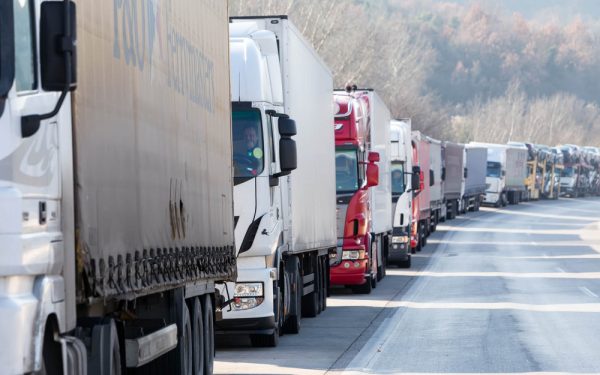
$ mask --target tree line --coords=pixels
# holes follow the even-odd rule
[[[464,5],[451,2],[427,0],[256,0],[230,0],[230,15],[269,14],[287,14],[333,71],[336,85],[343,88],[347,83],[368,85],[380,92],[395,117],[411,117],[415,128],[435,137],[464,142],[472,140],[497,142],[526,140],[550,145],[569,143],[600,145],[600,42],[600,26],[577,18],[565,25],[557,22],[530,20],[518,14],[474,4]]]

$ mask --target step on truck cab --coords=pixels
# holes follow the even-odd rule
[[[410,268],[411,264],[411,252],[410,237],[412,218],[412,209],[413,187],[412,168],[411,119],[403,119],[401,120],[392,120],[390,124],[390,148],[392,197],[393,221],[392,238],[391,245],[388,256],[388,264],[395,264],[403,268]]]
[[[238,258],[238,279],[230,285],[232,305],[223,311],[223,320],[218,323],[218,334],[248,334],[254,346],[276,346],[282,332],[298,333],[302,316],[313,317],[325,309],[329,278],[329,255],[336,252],[334,134],[330,125],[333,120],[331,97],[333,89],[332,74],[310,45],[286,16],[232,18],[230,26],[232,131],[233,139],[235,234]]]
[[[373,90],[349,87],[345,90],[336,90],[333,96],[336,115],[334,122],[336,141],[336,170],[338,251],[342,254],[331,263],[331,285],[347,285],[356,293],[369,293],[385,275],[385,262],[391,241],[392,227],[392,197],[391,190],[389,126],[390,122],[390,113],[385,104]]]
[[[461,198],[461,190],[463,183],[466,165],[464,156],[465,148],[464,144],[460,144],[451,142],[443,142],[442,147],[442,156],[444,165],[442,174],[444,185],[445,218],[450,220],[454,219],[458,215],[459,205]]]
[[[430,205],[431,200],[430,197],[431,186],[430,157],[429,143],[425,135],[418,131],[413,130],[412,135],[413,157],[413,164],[419,168],[414,171],[419,173],[419,189],[416,193],[413,202],[413,223],[411,233],[411,241],[412,249],[416,251],[421,251],[426,244],[430,231],[431,210]]]
[[[226,2],[148,2],[62,1],[0,1],[0,317],[0,334],[5,340],[0,351],[1,373],[121,374],[127,371],[182,374],[212,373],[214,325],[223,301],[215,284],[236,278],[233,227],[233,199],[229,89],[228,13]]]

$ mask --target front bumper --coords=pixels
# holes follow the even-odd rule
[[[271,334],[275,332],[276,325],[274,316],[269,317],[257,318],[229,319],[219,321],[216,327],[216,334],[219,335],[253,334]]]
[[[411,242],[405,243],[395,243],[391,245],[388,255],[388,261],[394,262],[407,261],[410,256]]]
[[[343,260],[339,265],[330,267],[330,285],[363,285],[366,281],[366,275],[368,267],[368,259],[363,259],[361,260]]]
[[[264,330],[275,330],[275,322],[273,302],[273,284],[278,270],[274,268],[247,269],[239,268],[238,273],[237,283],[253,283],[262,282],[263,286],[263,302],[256,307],[245,310],[234,310],[231,306],[223,308],[222,315],[222,319],[216,322],[216,331],[226,331],[232,333],[269,333]],[[218,287],[220,293],[229,299],[233,299],[234,283],[226,283],[227,291],[224,286]]]
[[[500,199],[500,194],[498,193],[494,193],[486,192],[484,199],[484,203],[491,204],[496,204]]]

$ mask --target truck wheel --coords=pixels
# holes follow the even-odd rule
[[[204,329],[204,374],[213,374],[215,348],[214,313],[213,304],[210,295],[204,295],[202,298],[203,321]]]
[[[295,310],[293,309],[294,313],[289,315],[285,321],[284,330],[285,333],[297,334],[300,331],[301,325],[302,298],[303,282],[300,272],[299,265],[292,277],[296,280],[296,286],[295,291],[291,292],[293,298],[290,303],[294,303]]]
[[[93,368],[97,369],[99,373],[114,375],[119,375],[122,373],[121,362],[121,355],[119,339],[115,322],[111,318],[103,324],[94,325],[92,329],[92,351],[88,365],[88,369]]]
[[[328,275],[327,270],[329,266],[328,263],[328,257],[324,256],[326,257],[321,257],[321,263],[322,285],[322,294],[321,311],[325,311],[327,307],[328,288]]]
[[[188,306],[191,316],[192,338],[192,373],[195,375],[200,375],[204,373],[204,337],[205,333],[204,326],[204,319],[202,309],[202,305],[198,296],[188,300]]]
[[[182,368],[182,374],[192,374],[192,365],[193,361],[192,357],[193,351],[192,335],[192,331],[190,315],[189,309],[185,303],[183,303],[182,308],[182,334],[181,339],[179,343],[181,370]]]

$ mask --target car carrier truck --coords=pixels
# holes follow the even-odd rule
[[[212,373],[214,346],[214,322],[225,299],[216,291],[215,283],[236,278],[233,218],[227,3],[185,0],[176,2],[34,1],[1,1],[0,6],[0,299],[1,373],[87,374],[120,374],[126,371],[184,374]]]
[[[333,84],[331,72],[296,28],[285,16],[232,18],[230,28],[231,72],[231,98],[233,113],[234,206],[236,243],[238,254],[238,280],[231,286],[233,303],[223,313],[223,320],[218,323],[218,334],[249,334],[252,344],[258,346],[277,346],[281,332],[298,333],[302,316],[313,317],[325,309],[329,278],[329,255],[336,252],[335,181],[333,115],[331,99]]]

